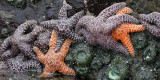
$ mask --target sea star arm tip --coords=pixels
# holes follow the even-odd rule
[[[84,16],[84,11],[81,11],[73,15],[70,19],[70,21],[73,25],[76,24],[81,17]]]
[[[64,74],[71,75],[76,75],[75,71],[71,68],[69,68],[63,61],[62,65],[64,66],[61,66],[59,72],[60,72]]]
[[[64,18],[67,18],[67,10],[69,10],[73,8],[68,4],[67,3],[65,0],[64,0],[63,4],[64,3],[61,9],[60,9],[58,18],[60,19]]]
[[[124,7],[124,8],[117,12],[116,15],[119,14],[129,14],[133,12],[133,10],[132,9],[128,7]]]

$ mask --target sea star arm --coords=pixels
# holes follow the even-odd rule
[[[134,48],[130,39],[130,38],[129,34],[125,35],[121,35],[123,36],[123,40],[122,38],[121,41],[123,44],[124,45],[125,45],[128,50],[128,52],[132,55],[130,56],[135,56],[134,52]]]
[[[10,57],[17,54],[19,50],[18,49],[16,46],[11,46],[11,49],[7,50],[7,49],[11,44],[10,43],[11,35],[10,37],[6,38],[1,45],[0,50],[1,58],[6,59],[9,57]]]
[[[82,28],[87,28],[87,26],[86,26],[91,20],[95,18],[94,16],[85,16],[81,18],[80,18],[77,24],[76,23],[75,32],[77,32]]]
[[[125,46],[120,43],[119,43],[114,40],[113,40],[112,36],[108,36],[106,37],[102,37],[97,39],[97,42],[104,47],[108,49],[109,49],[119,52],[126,54],[128,57],[129,53],[126,48]]]
[[[32,70],[35,69],[39,72],[41,72],[42,68],[40,63],[36,60],[31,60],[25,59],[24,55],[22,54],[21,56],[21,54],[13,58],[11,58],[6,61],[8,66],[9,66],[10,69],[14,71],[19,71],[17,72],[22,71],[26,71],[32,69]]]
[[[75,14],[69,19],[70,21],[68,22],[71,22],[73,26],[75,26],[79,19],[84,15],[84,11],[81,11]],[[72,26],[71,28],[73,28]]]
[[[9,37],[5,39],[2,43],[0,49],[0,54],[4,54],[2,53],[9,47],[10,43],[10,41],[11,37]]]
[[[142,21],[147,21],[145,22],[153,23],[157,25],[157,27],[160,27],[160,13],[156,12],[152,12],[152,13],[146,15],[144,14],[140,14],[139,16]]]
[[[72,42],[72,40],[68,38],[64,41],[64,42],[60,50],[61,53],[59,54],[63,54],[62,55],[65,59],[67,52],[68,54],[69,47]]]
[[[58,19],[59,17],[59,19],[66,18],[67,18],[67,10],[69,10],[73,8],[68,4],[67,4],[66,0],[64,0],[63,3],[63,5],[61,9],[60,10]]]
[[[77,33],[71,31],[67,31],[65,32],[67,37],[77,42],[81,42],[84,41],[84,37],[77,34]]]
[[[53,48],[54,49],[55,49],[57,40],[57,35],[56,30],[53,30],[52,33],[49,44],[49,46]]]
[[[143,25],[130,24],[123,24],[123,27],[124,25],[126,29],[128,29],[127,33],[128,31],[128,33],[131,32],[137,32],[145,30],[145,27],[144,29]]]
[[[44,21],[40,23],[41,26],[45,28],[52,29],[56,29],[56,24],[57,26],[58,22],[59,21],[55,20],[51,19],[53,20]]]
[[[147,30],[148,30],[154,35],[160,38],[160,30],[157,26],[149,24],[148,22],[142,21],[142,23]]]
[[[125,14],[119,14],[121,15],[116,15],[111,17],[107,19],[106,23],[108,23],[104,26],[108,26],[101,30],[105,30],[101,32],[104,32],[104,34],[109,33],[111,33],[111,31],[121,24],[124,23],[133,23],[134,24],[139,22],[137,19],[132,16]]]
[[[20,50],[24,52],[25,55],[30,57],[32,59],[36,59],[36,57],[33,52],[32,49],[31,45],[30,45],[26,43],[20,43],[20,45],[18,46]]]
[[[1,56],[1,57],[3,60],[7,59],[7,58],[12,56],[14,54],[10,51],[12,50],[6,50]]]
[[[46,30],[40,26],[36,25],[35,26],[31,33],[29,33],[23,37],[27,38],[26,39],[26,41],[31,41],[32,40],[37,36],[43,31]]]
[[[37,24],[37,21],[33,20],[29,20],[19,26],[16,30],[15,33],[16,35],[20,35],[24,33],[31,25]]]
[[[126,3],[122,2],[120,3],[118,3],[114,4],[107,8],[102,11],[97,17],[101,17],[103,21],[104,19],[104,21],[111,16],[115,15],[117,12],[126,6]]]
[[[61,65],[59,72],[63,73],[63,74],[76,75],[75,71],[71,68],[70,68],[63,62],[61,62],[62,67]]]
[[[33,47],[33,50],[36,54],[39,61],[44,64],[45,56],[43,52],[37,47],[35,47],[37,46]]]

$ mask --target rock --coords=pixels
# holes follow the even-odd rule
[[[154,68],[151,67],[146,65],[141,65],[138,70],[137,69],[136,76],[132,78],[134,79],[132,80],[156,80],[156,73],[154,69]]]
[[[129,6],[132,10],[133,8],[133,11],[139,14],[145,13],[146,14],[153,12],[157,12],[155,11],[160,12],[160,9],[158,4],[157,6],[158,1],[156,0],[146,0],[148,1],[144,0],[128,0],[126,1],[128,8]]]
[[[69,17],[80,11],[84,9],[84,0],[66,0],[68,4],[72,6],[72,9],[70,10],[68,10],[68,17]]]
[[[101,11],[107,7],[111,6],[113,3],[127,1],[125,0],[90,0],[88,1],[87,2],[87,7],[90,12],[91,13],[92,13],[97,16]]]
[[[90,0],[88,1],[87,2],[87,7],[90,12],[91,13],[92,13],[97,16],[102,10],[109,6],[107,2],[107,0],[103,0],[105,2],[100,3],[102,0]]]
[[[160,79],[160,68],[158,68],[157,71],[158,80]]]
[[[50,1],[46,2],[47,6],[46,7],[46,12],[47,16],[45,16],[49,19],[57,19],[58,18],[59,10],[61,9],[63,0],[48,0]]]
[[[154,41],[150,41],[148,46],[144,51],[142,54],[143,60],[147,62],[153,62],[156,58],[157,53],[156,48],[156,42]]]

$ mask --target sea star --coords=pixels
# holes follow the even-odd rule
[[[126,47],[131,55],[131,56],[135,56],[134,51],[134,49],[132,43],[130,39],[129,33],[132,32],[137,32],[145,30],[143,26],[143,25],[130,24],[124,23],[126,24],[122,24],[116,28],[116,29],[112,31],[112,35],[113,39],[117,41],[120,40]]]
[[[154,12],[146,15],[144,14],[140,14],[139,17],[140,18],[142,23],[147,30],[148,30],[154,35],[160,38],[160,13],[156,12]]]
[[[60,9],[59,16],[58,20],[52,20],[54,19],[47,21],[41,22],[40,24],[46,28],[51,28],[56,30],[58,35],[57,44],[55,50],[56,51],[58,51],[61,47],[66,38],[69,38],[77,42],[80,42],[84,40],[84,37],[82,37],[76,34],[74,30],[74,28],[79,19],[84,15],[84,11],[79,12],[75,14],[70,18],[67,17],[67,10],[71,9],[72,7],[68,4],[67,4],[65,0],[64,0],[62,8]]]
[[[118,26],[123,23],[138,23],[138,20],[131,16],[126,14],[123,14],[115,15],[119,10],[123,9],[126,5],[126,3],[122,2],[123,3],[118,3],[114,4],[111,6],[103,10],[97,17],[91,16],[85,16],[80,19],[77,24],[75,30],[77,32],[85,37],[87,41],[88,42],[93,45],[99,44],[108,49],[114,50],[125,54],[127,55],[129,54],[127,50],[124,45],[121,44],[117,42],[113,39],[111,34],[112,30],[116,28]]]
[[[42,65],[36,60],[28,59],[24,59],[26,58],[23,54],[19,54],[15,57],[11,58],[7,60],[6,59],[6,63],[10,70],[17,72],[25,72],[26,71],[35,69],[37,72],[41,72],[42,70]]]
[[[36,25],[33,30],[29,33],[29,32],[27,34],[27,30],[30,31],[28,29],[32,27],[30,26],[37,24],[37,21],[33,20],[28,20],[30,21],[27,21],[19,26],[18,27],[12,36],[10,36],[4,40],[2,44],[1,45],[0,50],[1,58],[7,59],[6,58],[14,56],[19,53],[19,50],[23,52],[24,52],[25,55],[33,59],[36,59],[36,57],[33,52],[30,42],[34,40],[35,36],[36,38],[38,34],[43,31],[42,27]]]
[[[45,56],[44,53],[37,47],[33,47],[34,52],[36,53],[38,58],[41,63],[45,64],[45,67],[44,72],[38,77],[49,77],[49,73],[52,72],[58,71],[64,74],[66,74],[75,75],[75,71],[67,66],[64,61],[64,57],[65,58],[68,51],[70,45],[72,41],[71,39],[67,38],[63,44],[61,48],[58,52],[55,51],[57,36],[56,32],[57,31],[53,30],[51,38],[49,44],[50,48]]]
[[[116,29],[112,31],[112,35],[113,39],[117,41],[120,40],[126,47],[131,55],[131,56],[135,56],[134,52],[134,48],[130,39],[129,33],[132,32],[137,32],[145,30],[145,27],[144,29],[143,25],[130,24],[124,23],[122,24],[116,28]],[[117,15],[122,14],[129,14],[133,12],[130,8],[126,7],[124,8],[118,12],[117,11]]]

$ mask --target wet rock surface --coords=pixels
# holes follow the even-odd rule
[[[143,80],[155,80],[155,79],[159,80],[160,78],[160,39],[152,35],[149,31],[145,30],[146,31],[135,33],[131,33],[131,40],[135,49],[136,55],[134,58],[129,56],[126,56],[118,52],[114,52],[106,49],[101,46],[92,46],[85,42],[81,43],[72,43],[68,53],[65,59],[65,61],[69,67],[73,68],[76,72],[77,76],[76,75],[76,80],[80,80],[84,79],[91,80]],[[4,39],[13,34],[18,25],[19,25],[27,20],[34,19],[40,22],[45,20],[52,19],[57,19],[58,17],[59,10],[62,6],[62,1],[64,0],[1,0],[0,3],[0,45]],[[89,0],[87,3],[87,7],[89,11],[95,15],[95,16],[98,15],[100,11],[114,3],[119,2],[125,1],[127,4],[127,6],[131,8],[134,12],[132,15],[138,18],[137,15],[141,13],[148,13],[153,12],[155,11],[160,12],[160,1],[158,0]],[[11,73],[11,71],[6,70],[2,69],[6,66],[3,61],[0,61],[0,79],[6,80],[10,79],[17,80],[26,80],[30,79],[35,80],[40,80],[40,79],[36,77],[42,73],[33,72],[19,73]],[[73,15],[75,13],[84,9],[84,4],[83,0],[67,0],[67,1],[73,8],[74,9],[68,11],[69,16]],[[75,80],[75,77],[61,75],[57,75],[50,79],[61,80]],[[47,49],[48,49],[48,45],[45,44],[47,42],[43,42]],[[38,36],[45,36],[43,34]],[[44,47],[43,44],[40,46]],[[10,75],[7,74],[10,72]],[[48,52],[46,51],[44,50],[44,52]]]
[[[136,73],[135,77],[133,77],[133,80],[156,80],[156,75],[157,77],[156,72],[153,67],[151,67],[147,65],[146,66],[144,65],[140,65],[138,68],[137,72]]]
[[[114,3],[119,2],[123,2],[127,0],[88,0],[87,5],[88,9],[90,12],[91,13],[92,13],[97,16],[101,11],[107,7],[108,7]]]

